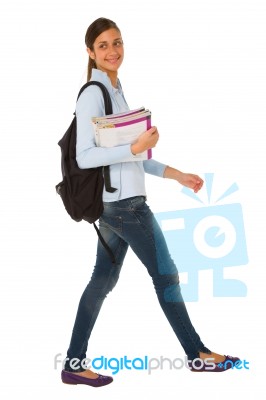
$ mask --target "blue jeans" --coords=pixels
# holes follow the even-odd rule
[[[189,360],[193,360],[199,356],[199,352],[210,353],[209,349],[205,347],[190,320],[180,290],[178,271],[170,256],[164,236],[153,214],[146,203],[145,196],[138,196],[119,201],[104,203],[104,211],[99,221],[99,227],[101,234],[112,250],[116,258],[117,264],[112,264],[110,257],[100,242],[98,242],[96,262],[91,279],[81,297],[72,334],[70,345],[67,354],[68,359],[64,366],[66,370],[78,372],[85,369],[79,364],[73,369],[69,364],[71,359],[76,358],[82,361],[86,356],[88,341],[104,300],[109,292],[114,288],[118,280],[122,265],[129,245],[145,266],[151,278],[160,304],[164,313],[173,329]]]

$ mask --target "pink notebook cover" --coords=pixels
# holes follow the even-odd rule
[[[113,125],[116,127],[121,127],[130,125],[136,123],[144,121],[146,121],[147,130],[151,128],[151,117],[150,115],[148,116],[141,117],[132,121],[127,121],[115,124]],[[147,157],[148,159],[152,158],[152,149],[148,149],[147,152]],[[129,115],[134,114],[134,112],[130,114],[126,114]]]

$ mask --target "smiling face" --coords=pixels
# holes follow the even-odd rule
[[[97,68],[107,73],[110,77],[117,74],[118,69],[122,63],[124,55],[123,41],[122,40],[121,34],[116,28],[112,28],[105,31],[97,37],[93,45],[93,49],[87,49],[90,58],[94,60],[96,64]]]

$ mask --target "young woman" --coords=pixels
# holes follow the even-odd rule
[[[129,245],[143,263],[152,279],[160,305],[185,352],[189,361],[189,368],[193,371],[225,371],[218,367],[218,363],[229,361],[228,366],[239,359],[211,352],[203,343],[191,322],[180,291],[178,271],[170,255],[162,232],[146,202],[146,193],[144,181],[145,172],[159,177],[173,179],[197,193],[202,188],[203,180],[197,175],[183,172],[154,160],[136,161],[134,157],[138,154],[156,146],[159,138],[157,128],[153,127],[142,134],[134,144],[107,148],[96,147],[95,143],[91,117],[104,115],[104,103],[102,94],[98,86],[89,86],[81,95],[76,105],[77,128],[77,142],[76,149],[77,161],[80,168],[89,168],[110,165],[111,185],[117,189],[113,192],[103,191],[104,210],[98,224],[101,234],[112,250],[117,260],[117,265],[112,264],[110,257],[99,241],[95,266],[91,279],[81,297],[64,368],[61,374],[63,383],[82,384],[101,386],[112,382],[112,377],[100,375],[86,368],[85,364],[88,341],[104,300],[107,295],[116,285],[123,262]],[[99,18],[91,24],[86,33],[85,41],[89,58],[88,79],[102,82],[107,88],[112,99],[113,113],[120,113],[129,109],[123,94],[118,77],[118,70],[123,61],[124,53],[123,42],[120,30],[114,22],[105,18]],[[212,369],[203,361],[212,358]],[[133,159],[129,162],[123,162],[129,157]]]

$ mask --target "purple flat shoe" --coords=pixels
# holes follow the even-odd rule
[[[94,387],[99,387],[104,386],[110,384],[113,380],[113,378],[109,376],[106,376],[98,374],[98,378],[92,379],[88,378],[63,370],[61,372],[61,378],[63,383],[76,385],[77,384],[83,384],[88,385]]]
[[[235,367],[236,363],[241,360],[237,357],[233,357],[228,355],[224,357],[226,358],[223,362],[217,363],[211,363],[209,360],[208,364],[203,364],[199,361],[195,359],[195,365],[190,367],[191,372],[223,372],[227,370]],[[214,364],[215,367],[213,369],[213,364]]]

